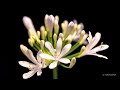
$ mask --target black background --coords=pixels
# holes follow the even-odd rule
[[[100,58],[93,56],[85,56],[79,59],[77,59],[77,62],[75,66],[71,69],[66,69],[60,66],[58,66],[59,79],[62,80],[104,80],[108,79],[113,80],[119,80],[120,77],[119,72],[119,67],[118,69],[119,63],[119,59],[115,59],[113,55],[113,36],[115,33],[115,28],[117,19],[116,18],[116,9],[112,8],[112,4],[106,3],[82,3],[69,5],[69,1],[68,3],[63,3],[58,5],[54,4],[53,3],[48,6],[47,6],[44,1],[44,5],[40,4],[38,7],[38,5],[32,6],[33,5],[29,5],[21,6],[24,4],[20,4],[20,6],[15,5],[14,9],[13,7],[10,14],[9,12],[9,18],[11,19],[9,24],[13,24],[10,26],[13,26],[11,30],[15,33],[10,34],[13,38],[13,40],[10,40],[15,44],[14,49],[15,47],[15,53],[9,52],[10,56],[14,54],[14,60],[13,58],[11,62],[7,56],[6,67],[2,69],[4,73],[2,76],[5,79],[23,80],[22,78],[22,74],[28,71],[26,68],[22,67],[18,64],[18,61],[22,60],[29,61],[23,54],[20,50],[19,46],[20,44],[24,44],[26,46],[34,52],[34,56],[37,53],[29,46],[28,41],[28,34],[26,29],[23,24],[22,20],[23,16],[29,16],[32,20],[37,31],[41,27],[39,26],[44,25],[44,16],[47,14],[57,15],[61,18],[59,24],[63,22],[65,20],[71,21],[75,18],[78,22],[78,23],[82,22],[84,24],[86,32],[91,31],[93,35],[93,37],[96,32],[100,32],[102,36],[100,41],[98,45],[102,42],[109,45],[109,49],[99,52],[97,52],[108,57],[108,60],[101,58]],[[52,70],[48,69],[43,69],[43,73],[41,77],[38,77],[35,75],[31,78],[28,80],[52,80]],[[116,76],[103,76],[103,74],[116,74]],[[57,4],[60,2],[56,2]],[[78,48],[77,51],[79,51]],[[3,63],[2,66],[4,66]],[[11,69],[9,68],[12,67]]]

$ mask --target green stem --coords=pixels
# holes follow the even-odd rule
[[[62,67],[70,69],[69,66],[66,66],[62,64],[60,64]]]
[[[52,44],[53,44],[52,39],[52,37],[48,37],[48,41]]]
[[[39,49],[40,51],[40,48],[35,42],[34,45],[38,51]]]
[[[53,69],[53,79],[58,79],[58,71],[57,67]]]
[[[33,49],[38,52],[40,50],[36,49],[33,45],[32,47]]]
[[[51,37],[49,31],[47,37],[49,42],[52,44],[52,35]]]
[[[80,55],[80,52],[79,52],[77,53],[76,53],[66,57],[64,58],[72,59],[74,56],[75,58]]]
[[[64,55],[64,57],[71,53],[72,52],[80,46],[81,44],[79,42],[77,43],[73,46],[72,47],[68,53]]]

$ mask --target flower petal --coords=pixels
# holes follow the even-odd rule
[[[87,39],[89,43],[90,43],[92,39],[92,35],[90,31],[89,32],[89,37]]]
[[[45,41],[45,47],[50,51],[53,56],[55,55],[55,52],[53,47],[51,43],[47,41],[46,43]]]
[[[35,64],[39,64],[38,63],[34,56],[33,55],[32,51],[25,46],[24,45],[20,45],[20,48],[24,55]]]
[[[59,61],[65,64],[71,63],[70,62],[70,60],[66,58],[61,58]]]
[[[23,79],[27,79],[33,76],[37,71],[38,67],[35,67],[34,69],[28,72],[23,74]]]
[[[50,69],[54,69],[57,65],[58,61],[53,61],[55,62],[52,62],[49,66]]]
[[[37,54],[37,60],[40,64],[41,63],[41,59],[40,54],[43,52],[39,51]]]
[[[38,70],[37,75],[37,76],[41,76],[42,72],[42,70]]]
[[[19,61],[18,63],[22,66],[27,68],[31,70],[35,67],[35,65],[26,61]]]
[[[46,68],[47,66],[47,62],[45,62],[46,60],[42,58],[42,64],[41,62],[42,67],[40,68]]]
[[[61,53],[58,57],[59,59],[63,56],[70,50],[72,45],[70,44],[66,44],[68,45],[65,45],[61,52]]]
[[[33,55],[32,51],[31,50],[27,50],[27,55],[29,60],[31,60],[34,64],[38,64],[37,60],[36,59]]]
[[[94,53],[96,54],[87,54],[90,55],[99,56],[97,57],[108,59],[107,57],[99,54]]]
[[[40,56],[41,58],[49,60],[55,60],[54,57],[49,55],[50,54],[41,53]]]
[[[94,37],[91,41],[86,47],[85,53],[86,52],[93,48],[99,41],[101,37],[101,34],[100,33],[96,33]]]
[[[110,47],[108,46],[110,45],[100,45],[100,46],[93,48],[91,51],[97,52],[105,50]]]
[[[60,37],[57,42],[56,51],[57,55],[59,55],[61,51],[62,47],[62,39]]]
[[[91,44],[90,49],[92,49],[99,41],[101,37],[101,34],[98,32],[97,32],[94,37],[92,41],[91,40]]]

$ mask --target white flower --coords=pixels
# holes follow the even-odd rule
[[[93,48],[99,41],[101,37],[101,34],[100,33],[96,33],[94,37],[92,38],[91,32],[89,32],[89,37],[87,39],[89,43],[86,47],[82,54],[79,56],[92,55],[100,57],[107,59],[109,58],[106,58],[108,57],[95,53],[106,49],[110,46],[109,45],[105,44],[103,44],[94,48]]]
[[[26,73],[23,74],[23,78],[26,79],[30,78],[31,77],[37,72],[37,76],[40,76],[42,73],[42,68],[45,68],[46,66],[43,58],[42,60],[41,57],[38,55],[42,52],[40,50],[37,54],[37,61],[36,59],[33,55],[32,51],[30,50],[26,47],[22,45],[20,47],[23,53],[26,55],[29,60],[33,62],[34,63],[30,63],[26,61],[19,61],[18,63],[22,66],[28,68],[30,71]]]
[[[58,62],[58,61],[62,63],[66,64],[70,63],[70,60],[66,58],[62,58],[71,48],[71,44],[68,44],[63,47],[63,50],[62,47],[62,40],[60,37],[57,42],[56,50],[54,49],[51,43],[47,41],[46,43],[45,41],[45,47],[51,52],[52,56],[48,54],[42,53],[40,54],[41,58],[43,58],[49,60],[54,60],[49,66],[50,69],[52,69],[56,67]],[[62,49],[62,50],[61,51],[61,49]]]

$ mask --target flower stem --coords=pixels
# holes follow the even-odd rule
[[[58,71],[57,67],[53,69],[53,79],[58,79]]]
[[[64,55],[64,57],[71,53],[72,52],[76,49],[81,45],[78,41],[73,47],[72,45],[72,47],[68,53]]]
[[[80,55],[80,52],[73,54],[69,56],[67,56],[64,58],[72,59],[73,57],[78,58],[76,57]]]

